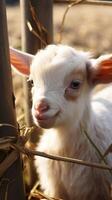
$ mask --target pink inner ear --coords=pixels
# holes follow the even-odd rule
[[[108,83],[112,82],[112,59],[110,59],[102,61],[98,68],[98,70],[97,70],[93,80],[94,83]]]
[[[18,69],[16,70],[23,74],[28,75],[30,74],[30,69],[28,65],[27,67],[27,65],[23,59],[14,53],[10,51],[10,60],[11,64],[15,67],[14,68]]]

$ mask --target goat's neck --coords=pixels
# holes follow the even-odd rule
[[[73,141],[72,138],[75,138],[77,135],[77,139],[81,137],[82,137],[82,133],[81,133],[84,128],[89,134],[91,132],[93,127],[93,123],[94,123],[92,119],[92,113],[90,104],[88,103],[85,107],[85,109],[83,113],[81,118],[75,123],[75,120],[70,123],[68,126],[68,124],[64,124],[66,125],[58,128],[60,129],[57,129],[57,130],[59,134],[61,133],[65,133],[63,134],[65,135],[61,134],[62,135],[60,136],[65,138],[65,136]]]
[[[84,134],[83,133],[83,129],[87,129],[85,130],[89,133],[91,133],[92,129],[91,122],[91,114],[90,107],[89,105],[85,108],[85,112],[84,112],[82,117],[79,123],[78,124],[72,123],[71,122],[70,126],[63,126],[59,128],[53,130],[51,131],[55,132],[55,140],[58,141],[57,144],[57,148],[62,149],[64,149],[66,155],[73,156],[74,152],[75,152],[75,156],[79,155],[79,151],[82,152],[86,151],[89,147],[88,140]],[[80,151],[81,148],[84,151]],[[75,151],[74,150],[75,148]]]

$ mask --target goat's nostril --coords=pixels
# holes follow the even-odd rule
[[[47,112],[48,111],[50,107],[48,103],[46,102],[40,102],[39,104],[35,106],[35,109],[39,112]]]

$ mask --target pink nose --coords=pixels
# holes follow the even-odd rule
[[[43,100],[42,100],[35,106],[35,110],[39,112],[39,113],[43,113],[48,111],[50,107],[47,101]]]

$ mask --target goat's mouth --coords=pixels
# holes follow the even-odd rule
[[[35,119],[34,118],[36,124],[40,127],[43,128],[48,129],[53,127],[55,123],[56,119],[59,114],[59,110],[55,115],[51,116],[43,116],[45,115],[42,116],[37,118],[36,116]]]

